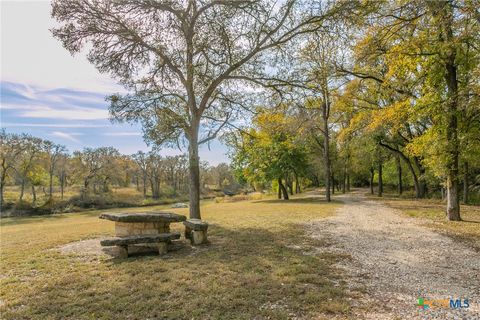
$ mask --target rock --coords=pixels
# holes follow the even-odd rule
[[[188,205],[185,203],[176,203],[172,205],[171,208],[188,208]]]
[[[154,243],[167,242],[180,238],[180,233],[176,232],[174,233],[166,233],[151,235],[139,235],[124,237],[117,237],[105,239],[100,241],[101,246],[124,246],[136,244]]]
[[[119,222],[162,222],[166,223],[186,221],[186,217],[182,215],[174,214],[176,213],[159,212],[155,213],[156,212],[148,213],[104,213],[99,216],[100,219],[104,219]]]
[[[183,222],[185,226],[185,237],[191,240],[192,245],[197,245],[202,244],[207,242],[207,237],[208,223],[199,219],[190,219]]]
[[[208,228],[208,223],[199,219],[189,219],[183,222],[184,225],[192,230],[196,230],[200,231],[201,230],[206,231]]]

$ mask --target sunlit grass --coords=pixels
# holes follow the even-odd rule
[[[142,319],[168,318],[223,319],[227,318],[244,319],[262,318],[285,319],[295,316],[313,317],[323,314],[347,312],[348,308],[339,272],[332,266],[339,257],[329,254],[314,254],[314,247],[323,244],[306,236],[303,224],[312,220],[317,220],[331,215],[340,203],[327,203],[318,198],[303,198],[286,202],[269,199],[226,203],[204,202],[202,209],[203,218],[210,223],[209,233],[210,245],[195,249],[185,248],[162,257],[156,255],[132,257],[124,260],[61,254],[56,248],[72,241],[113,234],[113,223],[98,219],[99,211],[41,217],[15,218],[2,219],[1,242],[1,312],[4,319]],[[141,211],[164,209],[168,206],[142,208]],[[186,215],[188,209],[167,209]],[[171,228],[180,232],[183,226],[176,224]],[[117,211],[137,211],[140,209],[130,208]]]
[[[480,206],[468,205],[461,205],[461,216],[463,221],[447,221],[445,212],[446,204],[440,200],[436,199],[400,199],[393,197],[386,196],[382,201],[390,206],[400,210],[405,214],[411,217],[422,219],[424,224],[446,234],[468,242],[480,251]]]

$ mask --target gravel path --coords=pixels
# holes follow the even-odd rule
[[[369,201],[360,192],[343,196],[344,206],[338,210],[336,215],[326,220],[316,222],[311,227],[312,236],[329,242],[328,251],[350,255],[353,259],[343,259],[338,266],[346,271],[349,289],[353,292],[363,292],[358,299],[354,299],[353,313],[355,318],[372,319],[480,319],[480,257],[474,250],[452,239],[420,225],[415,219],[404,217],[394,210],[376,201]],[[435,308],[423,310],[416,305],[420,296],[428,300],[439,299],[469,299],[470,308],[465,309]]]

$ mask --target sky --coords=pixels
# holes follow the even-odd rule
[[[72,152],[87,147],[114,146],[123,154],[131,154],[141,150],[146,151],[150,148],[143,141],[140,125],[111,123],[108,117],[108,103],[104,98],[110,94],[124,91],[109,75],[101,74],[87,60],[84,53],[73,56],[51,35],[49,29],[55,26],[55,22],[50,16],[50,1],[8,1],[0,0],[1,12],[1,35],[0,56],[1,94],[0,105],[1,127],[10,133],[26,133],[64,145]],[[200,150],[201,159],[215,165],[221,162],[228,162],[225,146],[215,139],[209,147],[203,145]],[[160,152],[164,155],[180,154],[185,151],[165,148]]]

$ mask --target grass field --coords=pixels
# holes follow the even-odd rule
[[[194,248],[187,247],[162,257],[156,255],[140,256],[123,259],[102,258],[60,253],[58,247],[73,241],[113,234],[114,223],[98,219],[99,211],[36,217],[1,219],[1,313],[3,319],[225,319],[285,319],[294,317],[321,318],[336,313],[348,313],[348,305],[340,273],[332,266],[340,257],[325,253],[315,254],[314,247],[325,245],[306,236],[302,223],[330,216],[341,203],[335,202],[329,204],[318,198],[298,198],[287,202],[269,199],[226,203],[204,202],[202,206],[203,218],[210,223],[209,233],[210,245]],[[168,207],[158,206],[140,209],[147,211]],[[187,209],[170,210],[187,215]],[[130,208],[118,211],[134,211],[139,209]],[[172,228],[181,231],[181,224]]]
[[[70,187],[65,191],[63,200],[59,191],[53,193],[52,201],[50,203],[48,194],[43,190],[37,190],[37,201],[33,203],[31,194],[28,187],[24,195],[23,201],[19,201],[20,190],[20,186],[8,186],[4,192],[5,204],[3,208],[2,217],[51,214],[52,213],[62,213],[79,212],[94,209],[103,209],[123,207],[133,207],[159,205],[169,204],[177,202],[184,202],[188,201],[187,195],[169,193],[166,187],[160,198],[154,200],[149,193],[145,199],[143,193],[139,191],[134,187],[122,187],[112,188],[108,193],[96,194],[90,194],[85,198],[80,198],[80,190],[79,186]],[[205,194],[204,197],[213,197],[209,194]]]
[[[470,205],[461,205],[461,216],[463,220],[459,222],[446,220],[445,209],[445,203],[440,200],[435,200],[421,199],[417,200],[413,199],[401,199],[387,195],[381,200],[391,207],[401,210],[407,216],[421,219],[426,226],[431,227],[438,231],[466,242],[480,251],[480,206]]]

